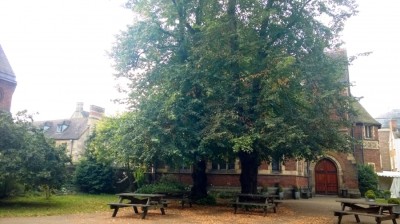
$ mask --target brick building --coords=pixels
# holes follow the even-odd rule
[[[17,84],[15,75],[5,54],[0,44],[0,111],[6,111],[10,112],[11,105],[12,101],[12,97],[15,90]]]

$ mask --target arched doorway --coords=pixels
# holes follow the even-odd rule
[[[324,195],[333,194],[338,194],[338,186],[337,169],[334,163],[330,160],[326,159],[322,159],[316,164],[315,169],[315,193],[318,194],[326,194]]]

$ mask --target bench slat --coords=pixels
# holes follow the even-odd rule
[[[338,224],[340,224],[343,216],[346,215],[354,215],[358,224],[360,221],[359,216],[366,216],[375,217],[375,219],[377,223],[381,223],[381,221],[388,220],[393,220],[393,223],[397,223],[395,219],[399,218],[399,215],[397,214],[390,214],[388,213],[384,214],[380,214],[368,213],[360,212],[345,210],[343,210],[338,211],[334,211],[334,216],[338,216]]]
[[[138,213],[137,207],[142,207],[143,212],[142,215],[142,219],[145,219],[146,216],[148,211],[148,207],[150,207],[150,205],[146,204],[137,204],[119,203],[107,203],[109,204],[111,209],[114,209],[112,216],[113,217],[115,217],[117,215],[119,208],[126,207],[133,207],[135,213]]]
[[[343,215],[360,215],[365,216],[378,217],[380,218],[390,216],[390,214],[381,214],[383,215],[379,214],[367,213],[360,212],[344,211],[334,211],[334,215],[336,216]]]
[[[108,203],[108,205],[115,207],[148,207],[151,205],[143,204],[137,204],[121,203]]]

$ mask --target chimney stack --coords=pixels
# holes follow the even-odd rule
[[[105,109],[101,107],[93,105],[90,105],[89,118],[99,120],[104,116]]]
[[[77,102],[76,107],[76,112],[82,112],[83,110],[83,102]]]

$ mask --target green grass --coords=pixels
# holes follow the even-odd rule
[[[119,201],[115,195],[98,195],[78,194],[76,195],[66,195],[58,196],[54,195],[47,199],[38,196],[18,197],[0,200],[0,217],[44,216],[68,214],[87,213],[110,211],[108,204],[106,203]]]

